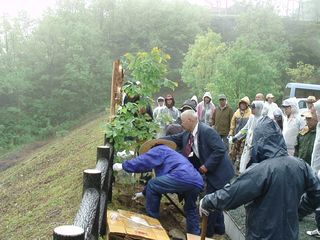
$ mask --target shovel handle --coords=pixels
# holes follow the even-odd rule
[[[205,240],[206,236],[207,228],[208,216],[207,216],[203,214],[201,224],[201,238],[199,239],[204,240]]]

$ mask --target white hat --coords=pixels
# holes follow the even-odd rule
[[[266,96],[266,99],[270,98],[274,98],[274,95],[272,93],[268,93]]]

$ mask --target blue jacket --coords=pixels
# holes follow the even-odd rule
[[[153,168],[157,177],[167,175],[177,181],[187,183],[202,189],[204,185],[203,179],[199,173],[187,159],[182,155],[173,150],[165,145],[160,145],[150,149],[150,150],[143,154],[131,160],[123,161],[123,169],[128,172],[133,172],[138,173],[152,171]]]
[[[211,210],[215,209],[222,210],[234,209],[244,204],[246,209],[246,240],[258,240],[262,239],[269,240],[297,240],[299,231],[298,219],[310,213],[320,205],[320,182],[315,173],[303,160],[288,156],[285,143],[280,130],[276,123],[268,117],[265,117],[260,120],[255,130],[253,138],[253,148],[252,165],[232,183],[213,193],[205,196],[202,205],[204,209]]]
[[[205,166],[209,170],[206,174],[207,182],[216,189],[222,188],[225,184],[229,182],[234,175],[234,170],[231,162],[228,157],[225,146],[220,136],[214,129],[207,125],[199,122],[198,129],[198,145],[199,155],[200,164]],[[164,139],[172,140],[177,144],[178,148],[183,149],[187,144],[189,137],[189,132],[185,131],[176,135],[168,136],[164,137]]]

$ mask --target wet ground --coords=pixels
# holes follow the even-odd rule
[[[116,178],[113,189],[113,199],[112,203],[107,207],[110,209],[120,209],[127,210],[143,214],[146,214],[144,202],[145,202],[145,198],[140,198],[136,200],[132,200],[134,193],[142,191],[143,187],[131,179],[135,179],[130,176],[128,180],[128,175],[122,176],[116,176]],[[164,196],[161,201],[160,212],[160,217],[159,221],[166,230],[171,239],[178,240],[182,239],[186,239],[185,234],[185,219],[176,207]],[[170,194],[169,196],[174,202],[182,211],[183,208],[179,202],[176,194]],[[215,235],[213,239],[219,240],[217,239],[224,240],[229,239],[226,235],[218,237]]]

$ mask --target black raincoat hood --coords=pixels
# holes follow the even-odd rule
[[[288,156],[287,149],[283,136],[279,127],[276,122],[269,118],[270,117],[265,116],[260,119],[254,131],[253,136],[253,143],[252,156],[250,161],[247,166],[249,166],[254,163],[259,163],[267,159],[271,159],[277,157]]]

